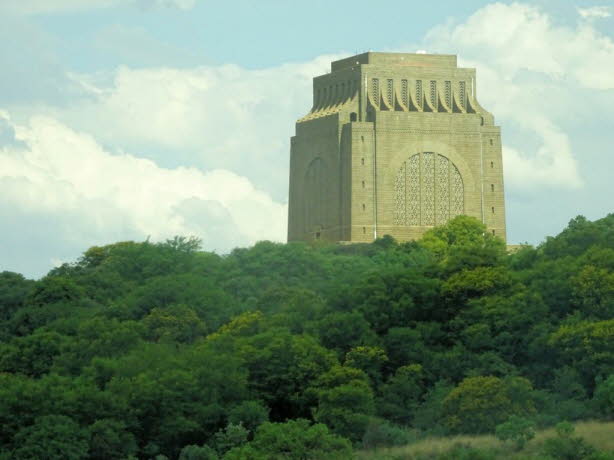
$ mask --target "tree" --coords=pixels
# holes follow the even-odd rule
[[[422,403],[416,408],[413,418],[413,425],[421,430],[439,435],[447,434],[447,429],[444,424],[445,420],[444,400],[454,387],[450,383],[444,380],[440,380],[428,389],[423,397]]]
[[[85,458],[88,452],[87,432],[81,429],[75,421],[68,417],[61,415],[49,415],[38,417],[33,425],[22,429],[16,434],[14,443],[17,447],[13,452],[13,459],[20,460],[41,459],[56,460],[79,460]]]
[[[374,387],[379,386],[382,379],[382,370],[388,360],[385,352],[382,348],[376,347],[360,346],[351,349],[346,355],[345,364],[347,366],[363,370],[370,378]]]
[[[114,367],[112,376],[104,389],[115,399],[125,401],[127,406],[121,417],[126,422],[142,448],[140,455],[152,457],[162,454],[175,458],[184,446],[198,443],[213,436],[218,430],[226,425],[226,413],[229,408],[248,398],[247,373],[239,357],[228,352],[221,352],[207,343],[179,350],[173,344],[159,344],[147,343],[118,360]]]
[[[583,438],[573,436],[575,428],[570,422],[561,422],[555,426],[557,437],[546,439],[542,446],[543,453],[551,458],[570,460],[581,460],[591,458],[590,456],[595,453],[595,449],[586,442]]]
[[[596,406],[603,415],[610,420],[614,419],[614,373],[606,379],[598,382],[594,395],[594,402]]]
[[[93,460],[104,460],[114,458],[125,458],[136,454],[138,449],[134,436],[128,431],[125,422],[112,419],[101,419],[95,421],[89,428],[90,435],[89,446],[89,458]]]
[[[0,273],[0,321],[7,320],[16,310],[22,306],[29,295],[30,291],[34,285],[34,281],[27,280],[20,274],[5,271]]]
[[[442,286],[443,294],[453,302],[461,305],[471,298],[478,297],[505,291],[512,286],[512,280],[510,275],[506,268],[501,266],[493,267],[485,266],[480,266],[469,269],[465,269],[453,274]]]
[[[471,299],[455,320],[455,326],[462,329],[461,338],[468,349],[475,353],[482,353],[488,351],[493,351],[509,363],[516,365],[524,365],[540,357],[530,349],[531,342],[537,339],[541,332],[541,328],[534,318],[546,318],[550,316],[547,306],[539,294],[518,286],[508,292],[501,292]]]
[[[439,305],[441,281],[427,277],[418,267],[407,267],[400,263],[390,266],[385,266],[359,281],[350,291],[336,299],[337,303],[348,309],[354,309],[360,312],[377,334],[383,335],[392,327],[403,327],[414,321],[442,318],[442,313]]]
[[[495,266],[500,264],[506,255],[505,243],[499,238],[491,234],[483,223],[472,217],[461,215],[450,220],[444,225],[433,228],[424,234],[420,244],[427,249],[434,253],[444,271],[449,273],[481,266]]]
[[[219,457],[216,451],[210,447],[206,445],[202,446],[194,445],[188,445],[183,448],[180,453],[178,460],[218,460]]]
[[[127,308],[122,308],[122,313],[132,319],[139,319],[151,312],[155,308],[166,308],[173,305],[186,305],[190,308],[210,327],[214,329],[218,327],[237,311],[233,309],[232,298],[210,279],[190,273],[181,273],[150,278],[138,288],[134,290],[126,300]]]
[[[228,422],[236,425],[240,424],[246,428],[250,432],[254,432],[258,426],[267,421],[269,417],[269,409],[259,401],[250,400],[244,401],[229,410],[228,415]]]
[[[528,380],[518,377],[511,377],[504,380],[496,377],[488,376],[466,378],[450,392],[443,402],[446,424],[453,432],[479,433],[492,432],[496,426],[500,424],[513,415],[525,416],[534,413],[535,409],[531,397],[532,385]]]
[[[57,276],[47,276],[39,281],[35,284],[28,300],[29,303],[40,306],[56,303],[68,303],[78,301],[84,297],[84,290],[69,278]]]
[[[440,329],[440,325],[436,323],[420,323],[414,327],[402,327],[389,329],[387,334],[383,338],[387,356],[389,357],[390,365],[393,369],[406,365],[423,362],[432,351],[425,342],[427,338],[423,334],[432,336],[433,341],[441,343],[445,336]],[[429,326],[435,326],[430,329]]]
[[[315,383],[318,377],[330,369],[337,361],[334,353],[321,346],[314,337],[306,335],[295,336],[285,329],[274,329],[240,340],[236,343],[238,355],[242,357],[249,372],[250,386],[256,397],[261,399],[270,407],[271,420],[282,420],[309,415],[314,402],[305,391]]]
[[[205,323],[200,319],[194,310],[184,305],[173,305],[166,308],[155,308],[142,320],[147,330],[147,339],[157,342],[160,341],[188,343],[194,342],[197,338],[204,336],[206,331]]]
[[[353,347],[371,345],[376,342],[376,336],[371,329],[369,324],[360,312],[333,312],[328,314],[316,323],[314,332],[319,336],[322,343],[326,348],[337,350],[341,355],[347,352]]]
[[[585,321],[575,322],[563,325],[550,335],[548,342],[549,347],[558,357],[559,365],[568,365],[576,369],[581,374],[583,385],[591,391],[593,387],[595,379],[598,375],[609,375],[614,369],[614,350],[611,345],[614,341],[614,319],[595,322]]]
[[[224,460],[242,460],[247,458],[257,460],[284,458],[300,460],[327,460],[352,458],[351,444],[345,439],[330,433],[326,425],[320,424],[310,425],[306,419],[298,419],[282,423],[265,423],[259,427],[253,440],[243,447],[233,449],[224,456]]]
[[[315,420],[325,424],[335,433],[356,442],[361,439],[369,422],[369,418],[374,412],[374,395],[368,384],[357,381],[325,389],[321,389],[318,393],[318,407],[314,414]]]
[[[581,254],[592,246],[612,247],[613,243],[611,228],[614,215],[611,214],[604,218],[593,222],[580,215],[571,220],[566,228],[557,237],[548,237],[545,242],[540,248],[544,255],[549,258],[561,258],[567,256],[577,256]]]
[[[100,317],[95,317],[79,323],[76,338],[66,342],[61,354],[55,358],[54,362],[59,369],[75,375],[79,374],[83,366],[88,365],[94,357],[111,357],[123,355],[141,344],[144,329],[143,324],[135,321],[122,321]]]
[[[25,374],[34,377],[39,377],[48,372],[53,364],[55,357],[60,354],[62,348],[70,339],[54,331],[47,331],[38,329],[31,334],[24,337],[15,338],[10,344],[4,345],[0,345],[0,371]]]
[[[608,270],[596,267],[592,265],[587,265],[575,276],[571,278],[574,302],[582,311],[585,315],[593,317],[597,319],[611,319],[614,315],[614,274]]]
[[[217,432],[214,437],[214,444],[217,452],[221,455],[234,448],[244,445],[247,441],[249,432],[241,423],[238,424],[228,423],[224,429]]]
[[[508,441],[512,442],[517,450],[523,449],[527,442],[534,438],[535,434],[535,423],[525,418],[513,415],[505,422],[497,426],[495,432],[497,438],[504,442]]]
[[[408,425],[412,422],[415,410],[418,406],[425,389],[423,369],[421,365],[415,364],[398,368],[395,373],[382,388],[382,395],[377,405],[380,414],[389,419],[397,423]]]

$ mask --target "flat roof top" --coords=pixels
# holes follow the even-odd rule
[[[435,54],[405,53],[366,52],[361,54],[331,62],[331,70],[334,71],[357,65],[366,64],[388,66],[413,66],[418,67],[453,68],[457,67],[457,55]]]

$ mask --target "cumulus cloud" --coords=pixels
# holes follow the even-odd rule
[[[441,51],[458,53],[461,64],[477,68],[478,74],[479,98],[485,107],[492,111],[503,125],[514,125],[528,136],[537,136],[542,144],[530,149],[522,141],[522,136],[512,139],[504,136],[504,159],[506,163],[506,179],[509,185],[518,189],[545,185],[566,188],[581,187],[582,181],[578,170],[576,154],[572,150],[570,139],[562,125],[571,122],[581,109],[580,100],[589,100],[596,93],[614,90],[614,44],[610,38],[601,34],[588,24],[582,24],[574,28],[554,24],[549,15],[537,7],[517,3],[509,5],[497,3],[481,8],[462,24],[448,24],[434,28],[427,36],[426,41]]]
[[[25,235],[20,247],[28,247],[31,230],[18,232],[14,227],[18,221],[26,228],[34,222],[43,222],[49,233],[37,234],[37,244],[53,251],[47,254],[47,264],[53,259],[62,259],[67,248],[72,257],[89,246],[130,238],[145,239],[148,235],[158,240],[175,235],[194,235],[202,238],[207,249],[226,251],[237,245],[246,245],[262,239],[285,240],[287,206],[272,200],[270,196],[258,189],[247,179],[227,170],[202,171],[194,168],[161,168],[153,162],[124,153],[112,153],[104,149],[89,135],[77,132],[49,117],[33,117],[27,125],[16,125],[3,111],[0,126],[11,135],[0,149],[0,188],[2,192],[0,214],[7,214],[12,224],[0,230],[0,239],[6,241],[20,234]],[[0,266],[8,264],[9,260],[0,260]]]
[[[259,184],[278,199],[285,199],[288,185],[289,143],[296,119],[308,112],[311,106],[312,76],[324,73],[336,56],[328,55],[303,63],[290,63],[266,69],[252,70],[234,65],[208,66],[182,69],[157,67],[140,69],[120,67],[108,79],[90,75],[73,76],[90,94],[89,102],[80,102],[68,108],[54,109],[53,116],[62,119],[68,125],[93,134],[101,142],[121,146],[127,150],[143,152],[156,161],[190,164],[207,169],[216,168],[230,169]]]
[[[599,19],[611,17],[612,13],[612,8],[608,6],[593,6],[595,7],[581,8],[577,8],[578,13],[582,18],[587,19]]]
[[[53,98],[21,99],[22,104],[8,100],[15,122],[0,113],[0,221],[0,240],[7,243],[0,253],[0,269],[16,263],[12,269],[32,274],[32,267],[48,268],[52,260],[72,260],[86,247],[124,239],[163,238],[177,234],[202,236],[207,248],[222,250],[263,239],[284,240],[285,230],[289,143],[296,119],[310,110],[312,77],[324,73],[339,55],[326,55],[307,61],[254,70],[234,65],[188,67],[169,60],[163,67],[154,59],[143,59],[146,68],[122,67],[94,74],[69,74],[62,69],[38,92],[48,94],[48,87],[70,88]],[[599,112],[602,118],[614,117],[614,45],[611,38],[598,32],[587,19],[572,27],[556,24],[544,10],[524,4],[493,4],[482,8],[462,23],[449,23],[432,29],[419,49],[458,54],[461,65],[478,69],[478,100],[494,113],[503,131],[507,191],[531,191],[538,187],[559,191],[578,189],[583,183],[570,128]],[[27,14],[119,5],[191,8],[195,1],[90,0],[11,0],[0,3],[0,13],[12,4],[15,10]],[[124,30],[126,36],[138,35],[139,31]],[[36,72],[25,71],[21,74],[39,76]],[[533,195],[545,196],[547,189]]]
[[[174,7],[186,10],[193,8],[196,4],[196,0],[139,0],[141,4],[145,6],[166,7]]]
[[[3,0],[0,4],[0,11],[24,15],[56,13],[104,8],[129,5],[136,5],[143,8],[168,7],[172,7],[187,10],[192,8],[196,5],[196,0]]]

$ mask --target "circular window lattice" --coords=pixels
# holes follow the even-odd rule
[[[462,178],[456,166],[445,156],[431,152],[424,152],[412,156],[402,164],[395,180],[394,225],[417,226],[432,226],[442,224],[456,216],[464,213],[464,190]]]

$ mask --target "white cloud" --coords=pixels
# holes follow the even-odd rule
[[[139,0],[141,4],[147,7],[151,6],[164,7],[175,7],[186,10],[193,8],[196,4],[198,0]]]
[[[90,102],[81,101],[68,108],[55,109],[50,113],[67,124],[92,134],[103,143],[148,154],[151,158],[168,163],[174,156],[179,164],[192,164],[206,169],[217,168],[229,169],[247,177],[281,200],[287,193],[289,143],[296,119],[308,112],[311,106],[312,76],[324,73],[336,56],[322,56],[305,63],[292,63],[262,70],[250,70],[234,65],[206,66],[185,69],[167,68],[154,68],[136,69],[121,67],[108,79],[101,79],[91,75],[74,76],[91,95]]]
[[[614,88],[614,44],[609,37],[602,35],[588,24],[581,24],[576,29],[554,24],[549,15],[536,7],[517,3],[509,5],[497,3],[481,8],[462,24],[448,24],[434,28],[427,36],[426,41],[441,51],[458,53],[461,65],[477,67],[478,97],[483,105],[495,115],[503,126],[504,154],[507,184],[518,189],[544,186],[572,188],[581,186],[582,180],[578,171],[576,154],[572,150],[569,136],[563,126],[571,123],[578,114],[585,110],[584,103],[603,91],[611,92]],[[521,138],[513,139],[505,136],[505,125],[513,125],[528,136],[537,136],[542,144],[530,150]]]
[[[14,119],[0,133],[5,142],[0,158],[0,221],[11,223],[0,229],[0,238],[9,249],[0,251],[0,268],[38,275],[48,270],[54,260],[73,260],[88,246],[128,239],[161,238],[176,234],[194,234],[203,238],[206,249],[225,250],[261,239],[285,240],[286,235],[289,140],[294,131],[294,121],[310,109],[312,76],[325,72],[334,56],[323,56],[306,63],[287,64],[269,69],[251,70],[232,65],[181,69],[159,68],[134,69],[123,67],[109,73],[78,75],[71,74],[71,83],[80,86],[79,96],[53,105],[12,104],[9,109]],[[37,241],[37,250],[30,251],[29,241]]]
[[[85,247],[130,238],[162,238],[176,234],[193,234],[203,237],[208,248],[225,249],[263,239],[285,240],[289,144],[295,120],[310,109],[312,78],[329,70],[330,61],[342,56],[328,55],[313,60],[257,70],[230,65],[171,68],[177,62],[165,60],[165,65],[147,68],[121,67],[104,73],[71,75],[69,96],[31,101],[20,95],[23,106],[9,99],[11,113],[19,123],[0,116],[0,192],[0,241],[20,250],[10,256],[5,248],[0,249],[0,270],[3,260],[19,261],[31,240],[39,250],[46,247],[46,260],[73,260]],[[614,45],[611,38],[599,33],[588,20],[573,27],[557,25],[545,11],[524,4],[492,4],[477,11],[466,22],[433,28],[419,48],[459,55],[460,65],[478,68],[478,94],[480,102],[495,115],[503,133],[507,191],[527,191],[541,197],[549,191],[532,192],[535,187],[551,188],[553,193],[583,186],[577,163],[582,164],[580,153],[574,151],[574,124],[578,119],[588,125],[597,110],[601,119],[614,118],[614,81]],[[23,14],[126,5],[146,6],[142,0],[44,0],[0,1],[0,13],[10,5]],[[125,30],[118,42],[140,38],[146,49],[148,37],[135,30]],[[151,1],[146,5],[190,8],[195,2]],[[47,95],[50,87],[65,87],[54,78],[39,91]],[[142,60],[146,64],[157,63],[158,50]],[[133,50],[125,50],[127,61],[134,62]],[[32,261],[41,261],[40,254],[33,252]],[[31,272],[32,263],[18,270]],[[34,71],[21,74],[41,77]]]
[[[595,7],[581,8],[577,8],[578,13],[582,18],[589,19],[596,19],[607,18],[612,16],[612,8],[608,6],[593,6]]]
[[[2,192],[0,210],[19,210],[11,218],[21,215],[26,223],[31,216],[52,216],[54,230],[45,236],[50,241],[37,241],[40,246],[53,247],[52,238],[74,246],[73,251],[82,251],[91,245],[111,242],[123,239],[151,237],[158,240],[175,235],[195,235],[204,239],[205,248],[226,251],[235,246],[251,244],[262,239],[282,241],[285,237],[287,207],[256,188],[247,179],[227,170],[215,170],[204,172],[194,168],[165,169],[148,160],[125,154],[111,154],[100,146],[91,136],[77,132],[49,117],[33,117],[27,125],[19,125],[10,121],[5,112],[1,114],[0,123],[10,126],[20,144],[10,142],[0,147],[0,188]],[[63,259],[62,249],[56,243],[56,254],[50,254],[49,259]],[[6,241],[11,235],[4,235],[0,228],[0,240]]]
[[[10,12],[16,14],[26,15],[56,13],[114,7],[129,5],[136,5],[143,8],[168,7],[173,7],[185,10],[193,8],[196,4],[196,0],[3,0],[0,4],[0,11]]]

